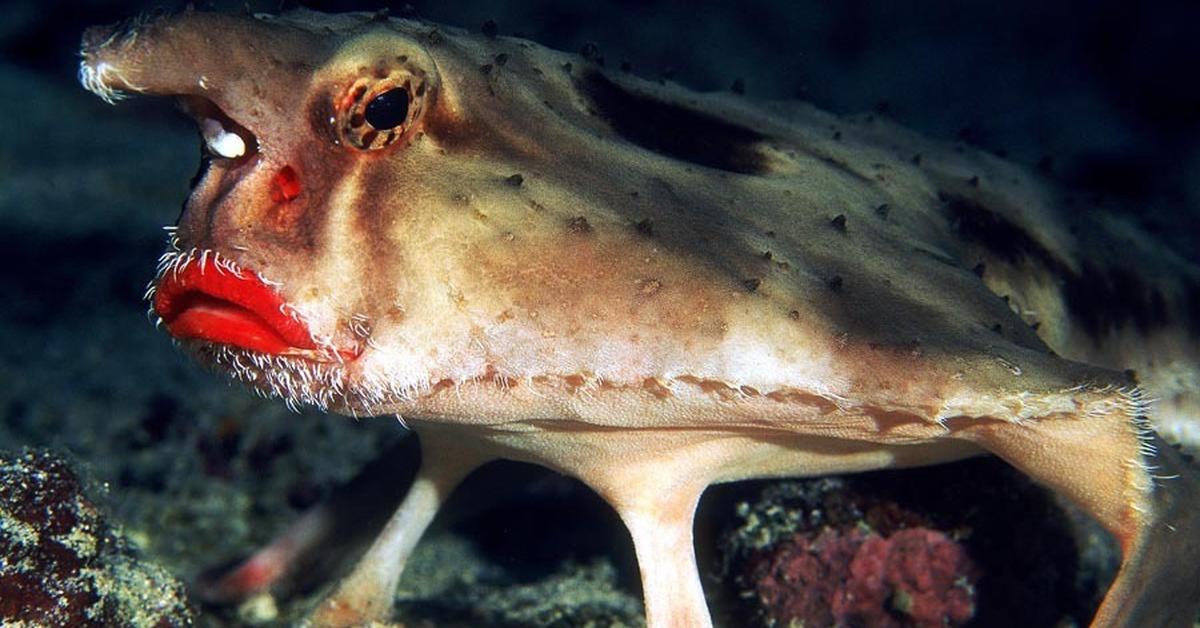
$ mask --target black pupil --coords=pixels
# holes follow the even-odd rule
[[[403,88],[394,88],[375,96],[366,106],[364,113],[365,120],[376,130],[388,130],[400,125],[407,119],[409,103],[409,93]]]

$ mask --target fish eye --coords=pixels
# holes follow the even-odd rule
[[[361,151],[376,151],[411,137],[431,91],[428,75],[416,67],[402,66],[388,71],[380,70],[358,77],[342,91],[331,94],[334,114],[330,118],[341,144]]]
[[[407,119],[409,107],[409,95],[406,89],[398,87],[383,92],[377,95],[368,102],[363,113],[365,121],[376,130],[390,130],[402,124]]]

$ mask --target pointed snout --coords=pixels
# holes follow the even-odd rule
[[[255,117],[268,116],[294,106],[293,100],[303,93],[312,72],[329,54],[330,40],[274,18],[189,11],[182,13],[130,20],[113,25],[88,28],[82,38],[79,78],[84,87],[110,103],[129,94],[200,96],[217,104],[223,111],[251,126]]]

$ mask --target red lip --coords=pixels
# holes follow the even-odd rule
[[[315,356],[321,355],[306,326],[283,312],[284,299],[254,273],[243,270],[236,272],[210,264],[202,265],[193,261],[174,271],[167,273],[159,282],[152,306],[173,336],[182,339],[197,339],[234,346],[267,354]]]

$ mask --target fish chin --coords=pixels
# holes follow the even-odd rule
[[[229,376],[262,396],[280,398],[293,411],[305,405],[324,410],[344,411],[349,414],[359,414],[348,400],[356,397],[351,393],[349,369],[345,363],[316,361],[293,355],[274,355],[228,345],[199,340],[187,340],[182,344],[197,360]]]

